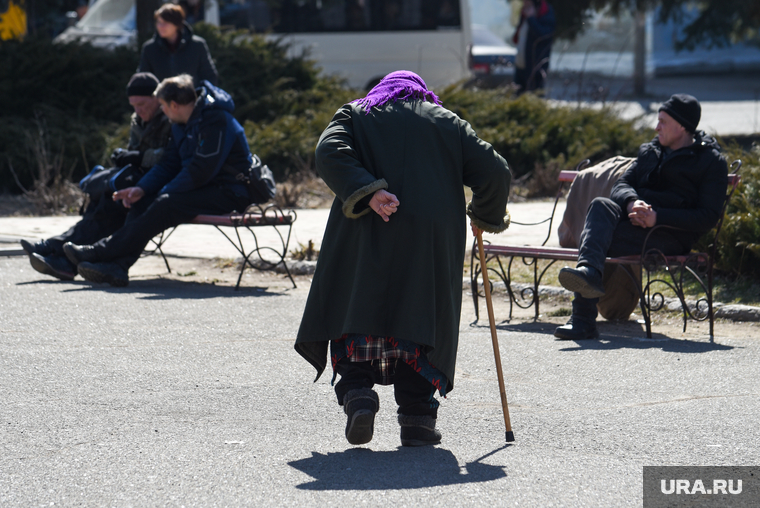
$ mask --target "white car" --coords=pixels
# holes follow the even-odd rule
[[[472,84],[484,88],[491,88],[511,83],[514,79],[516,48],[508,44],[488,29],[485,25],[473,24],[471,28],[472,42],[469,53],[469,66],[474,76]]]

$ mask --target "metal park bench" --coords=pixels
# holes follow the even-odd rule
[[[243,213],[234,213],[227,215],[199,215],[187,224],[207,225],[214,226],[236,249],[243,257],[239,275],[235,288],[238,289],[246,266],[259,270],[272,270],[281,265],[295,288],[296,284],[285,262],[293,224],[297,217],[296,212],[292,209],[285,212],[279,206],[272,204],[265,206],[253,204],[248,207]],[[162,249],[165,243],[176,228],[172,228],[163,232],[152,240],[154,247],[146,251],[146,255],[157,253],[161,255],[169,272],[172,273],[168,260]],[[260,245],[254,229],[262,227],[271,227],[278,237],[280,245],[276,248],[264,245]],[[240,235],[240,229],[246,230],[251,234],[253,241],[253,246],[247,250]],[[268,252],[274,255],[274,260],[269,260],[262,256],[262,252]],[[221,228],[234,228],[234,236],[228,234]],[[251,257],[255,254],[260,262],[253,263]]]
[[[728,181],[728,190],[714,236],[707,252],[691,252],[684,255],[666,256],[660,250],[647,248],[647,242],[653,231],[670,226],[658,225],[650,231],[639,255],[605,259],[607,263],[622,265],[638,289],[640,306],[645,323],[647,337],[651,339],[651,313],[660,310],[664,305],[664,295],[660,292],[663,285],[675,294],[681,304],[685,333],[688,319],[699,321],[709,320],[709,332],[712,340],[714,332],[713,286],[713,267],[717,251],[718,237],[725,218],[727,205],[740,182],[738,172],[741,167],[741,160],[735,160],[731,165]],[[565,185],[572,182],[580,170],[590,162],[586,160],[578,164],[575,171],[561,171],[558,178],[560,185],[550,216],[542,221],[524,225],[537,226],[548,223],[547,237],[540,246],[517,246],[485,244],[484,248],[488,270],[505,284],[510,303],[509,320],[511,320],[514,305],[524,309],[535,308],[534,320],[539,318],[539,286],[543,277],[551,266],[558,261],[577,262],[578,249],[545,246],[551,235],[558,201],[563,194]],[[516,258],[532,269],[532,285],[519,290],[512,287],[512,265]],[[471,266],[471,287],[476,315],[479,318],[478,299],[479,293],[477,280],[482,268],[479,260],[476,243],[472,247]],[[692,307],[686,303],[685,288],[690,281],[695,281],[701,296]],[[545,261],[544,266],[539,266],[539,261]],[[634,274],[637,269],[639,273],[639,278]]]

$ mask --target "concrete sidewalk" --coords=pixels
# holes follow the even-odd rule
[[[212,258],[236,258],[240,256],[233,246],[213,227],[188,224],[177,228],[163,249],[166,254],[181,257]],[[17,242],[22,239],[44,239],[64,232],[79,220],[80,216],[58,216],[54,217],[0,217],[0,255],[24,255]],[[305,245],[311,240],[319,249],[329,213],[329,209],[296,210],[297,218],[294,224],[289,250],[296,248],[301,244]],[[548,222],[545,226],[533,227],[520,226],[516,224],[500,235],[486,235],[485,239],[497,243],[507,243],[523,245],[540,245],[548,234]],[[509,208],[513,221],[526,223],[535,222],[537,217],[548,218],[551,214],[553,200],[541,200],[518,203],[510,203]],[[255,231],[260,245],[266,245],[281,249],[280,238],[269,228],[256,228]],[[558,245],[556,227],[559,223],[555,221],[549,245]],[[557,220],[561,220],[564,209],[564,201],[560,201],[556,214]],[[253,241],[247,233],[241,233],[245,245]],[[472,234],[467,227],[467,246],[472,244]]]

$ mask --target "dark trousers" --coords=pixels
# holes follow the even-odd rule
[[[110,236],[123,226],[129,210],[123,206],[121,202],[114,202],[108,194],[98,199],[90,201],[84,212],[82,219],[63,234],[48,239],[47,243],[53,250],[55,255],[64,256],[63,246],[67,241],[79,245],[87,245],[92,244],[103,238]]]
[[[545,71],[541,68],[535,69],[527,67],[523,68],[515,68],[515,72],[514,83],[520,87],[520,93],[542,89],[545,87]]]
[[[591,266],[603,274],[606,257],[615,257],[640,254],[647,236],[652,230],[633,225],[627,217],[627,212],[616,203],[608,198],[595,198],[589,206],[580,240],[578,266]],[[690,248],[675,236],[666,230],[656,230],[649,238],[647,245],[648,249],[659,249],[664,255],[676,255],[686,253]],[[594,321],[597,316],[597,299],[586,299],[576,292],[573,302],[573,318]]]
[[[429,381],[415,371],[404,360],[397,360],[393,377],[394,393],[396,402],[398,406],[398,414],[420,416],[429,415],[436,419],[439,403],[434,396],[436,389]],[[334,387],[340,406],[346,393],[353,389],[372,388],[376,382],[376,374],[371,362],[352,362],[344,358],[336,364],[336,371],[341,377]]]
[[[165,230],[190,221],[199,214],[227,214],[237,210],[242,212],[250,202],[248,198],[236,194],[230,189],[215,185],[209,185],[201,188],[186,192],[145,196],[135,203],[130,210],[124,226],[110,236],[95,243],[96,252],[101,261],[111,261],[128,270],[137,260],[150,240]]]

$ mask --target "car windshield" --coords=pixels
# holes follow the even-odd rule
[[[135,30],[136,26],[135,5],[135,0],[99,0],[93,4],[83,18],[77,23],[77,27],[85,29]]]
[[[483,46],[508,46],[505,41],[500,38],[483,25],[472,24],[472,40],[474,45]]]

